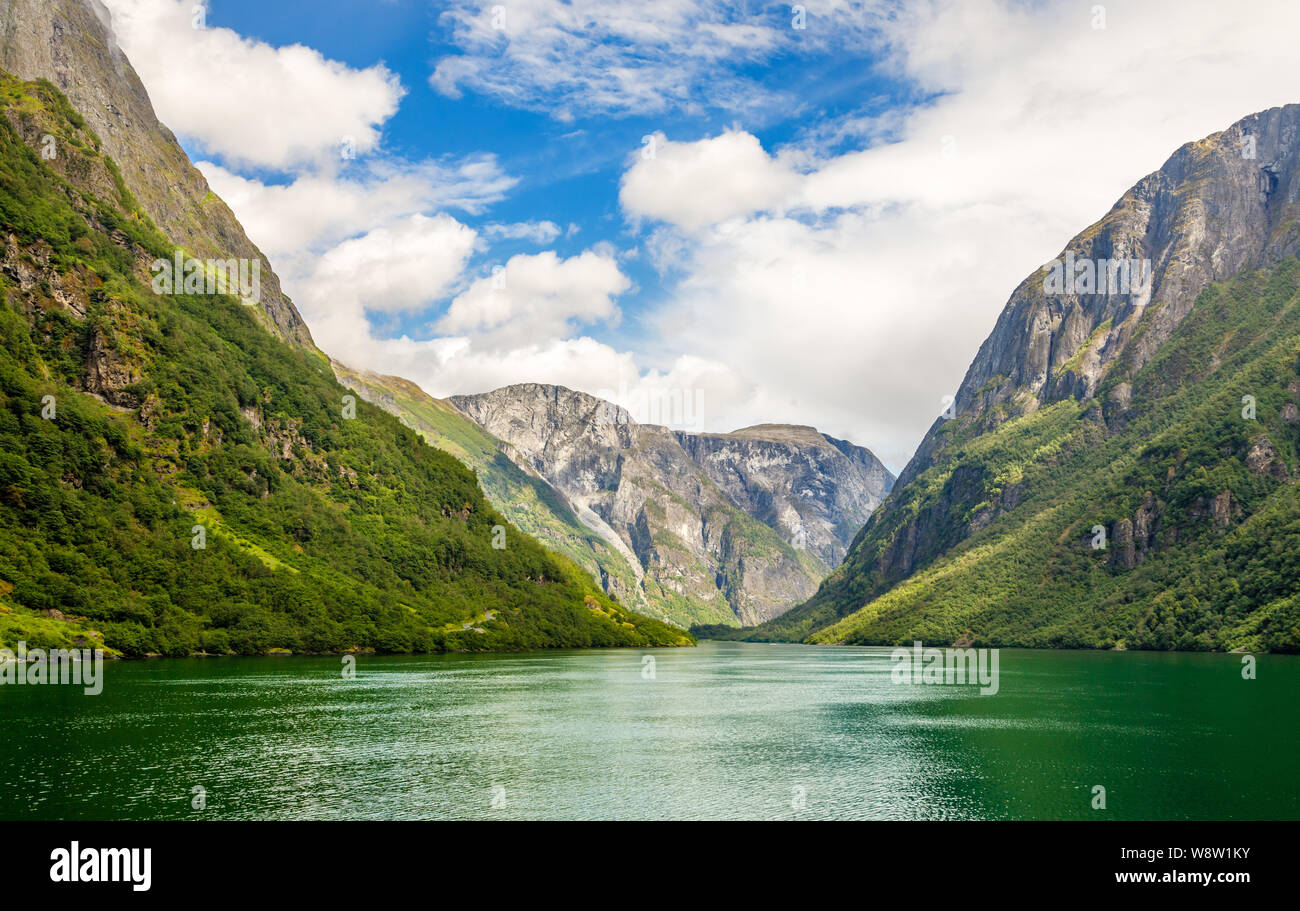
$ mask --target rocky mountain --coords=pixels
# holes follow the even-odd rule
[[[474,470],[486,497],[516,527],[577,563],[608,592],[616,594],[629,607],[666,617],[665,611],[651,603],[638,583],[640,569],[629,549],[618,539],[609,540],[581,521],[565,494],[550,485],[507,444],[488,433],[445,400],[434,398],[406,379],[355,370],[336,361],[332,364],[338,381],[365,400],[393,414],[432,445],[451,454]]]
[[[1295,481],[1300,467],[1300,299],[1296,295],[1300,246],[1300,106],[1290,105],[1249,116],[1224,131],[1181,147],[1162,167],[1129,190],[1102,219],[1070,241],[1057,260],[1025,279],[1012,295],[957,392],[955,417],[936,422],[901,475],[893,495],[862,529],[844,563],[807,603],[752,633],[753,637],[858,643],[928,641],[1040,646],[1295,649],[1300,642],[1300,502]]]
[[[24,80],[46,79],[58,88],[101,142],[103,154],[115,164],[100,180],[124,182],[141,208],[175,246],[200,259],[241,258],[260,262],[260,312],[266,316],[268,328],[283,339],[310,347],[310,333],[266,259],[246,235],[228,206],[214,193],[168,129],[158,121],[143,84],[114,40],[109,10],[98,0],[0,0],[0,68]],[[110,186],[96,186],[100,196],[109,196]]]
[[[805,427],[762,425],[726,434],[693,434],[635,422],[626,410],[586,394],[551,385],[521,384],[484,394],[452,397],[449,403],[503,443],[500,452],[532,476],[543,479],[562,495],[574,514],[632,568],[632,580],[602,572],[602,582],[619,600],[681,623],[751,625],[776,616],[813,592],[819,580],[842,559],[852,535],[888,492],[894,478],[868,450]]]
[[[486,501],[473,473],[454,457],[430,446],[386,411],[363,403],[335,380],[328,359],[315,349],[287,298],[263,295],[260,308],[201,283],[167,288],[153,281],[153,264],[183,252],[257,256],[223,204],[209,193],[152,109],[93,1],[0,4],[4,59],[34,79],[0,72],[0,493],[0,642],[52,648],[94,642],[122,654],[481,650],[556,647],[686,645],[692,640],[680,630],[614,603],[577,565],[517,530]],[[262,290],[277,287],[267,265]]]
[[[827,567],[838,567],[857,531],[892,488],[895,478],[868,449],[826,435],[808,426],[762,424],[725,434],[676,433],[677,439],[692,460],[703,467],[710,480],[742,510],[811,551]]]

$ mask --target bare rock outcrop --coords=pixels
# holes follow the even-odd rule
[[[522,384],[479,395],[455,396],[448,401],[507,446],[506,452],[562,492],[591,526],[613,531],[642,569],[641,586],[680,603],[675,620],[700,622],[737,621],[749,625],[774,617],[813,593],[822,577],[841,561],[857,530],[890,490],[893,476],[868,450],[824,435],[809,427],[762,425],[724,434],[694,434],[636,422],[625,409],[586,394],[551,385]]]

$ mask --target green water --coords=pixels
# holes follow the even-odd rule
[[[1259,656],[1256,680],[1242,680],[1240,655],[1001,651],[999,694],[981,697],[973,687],[893,684],[888,649],[706,643],[695,649],[359,658],[355,680],[343,678],[340,658],[203,659],[108,663],[102,695],[87,696],[73,686],[0,686],[0,818],[415,819],[457,818],[674,819],[1300,818],[1300,658]],[[1091,809],[1094,785],[1106,787],[1106,810]],[[206,809],[192,808],[196,785],[206,790]],[[654,679],[645,679],[644,654],[655,658]]]

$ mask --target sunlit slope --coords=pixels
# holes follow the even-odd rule
[[[745,635],[751,638],[846,642],[935,641],[1029,646],[1295,650],[1300,644],[1299,512],[1296,497],[1300,335],[1295,298],[1300,211],[1300,106],[1291,105],[1251,115],[1222,132],[1182,147],[1162,167],[1129,190],[1103,218],[1070,241],[1059,258],[1100,268],[1117,261],[1145,264],[1151,281],[1126,288],[1103,283],[1053,287],[1051,263],[1016,288],[958,390],[954,416],[935,422],[887,500],[860,531],[846,559],[808,602]]]
[[[633,610],[645,608],[663,617],[639,588],[636,571],[619,549],[580,521],[567,499],[543,479],[531,474],[505,454],[502,443],[444,401],[431,396],[406,379],[355,370],[335,361],[333,367],[338,380],[372,403],[394,414],[431,444],[451,454],[473,469],[488,500],[520,529],[573,560]]]
[[[155,294],[150,286],[150,263],[175,251],[141,208],[94,133],[52,85],[0,77],[0,228],[6,237],[0,282],[0,637],[37,644],[97,638],[126,654],[253,653],[277,649],[325,651],[365,648],[387,651],[672,644],[690,641],[679,631],[613,604],[579,568],[516,530],[486,502],[473,473],[380,409],[353,401],[315,350],[272,333],[256,309],[223,294]],[[46,135],[54,137],[57,156],[41,157]]]

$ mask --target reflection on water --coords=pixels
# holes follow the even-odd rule
[[[108,663],[103,695],[89,698],[73,687],[0,687],[0,818],[467,819],[471,818],[664,819],[1300,818],[1300,794],[1294,773],[1299,737],[1300,658],[1260,656],[1256,681],[1241,680],[1239,655],[1002,651],[999,694],[980,697],[975,687],[894,685],[888,649],[706,643],[695,649],[655,650],[654,680],[643,677],[642,651],[585,651],[476,656],[359,657],[356,679],[344,679],[339,657],[186,660]],[[1106,787],[1107,810],[1091,809],[1092,786]],[[206,810],[191,807],[193,787],[206,788]]]

